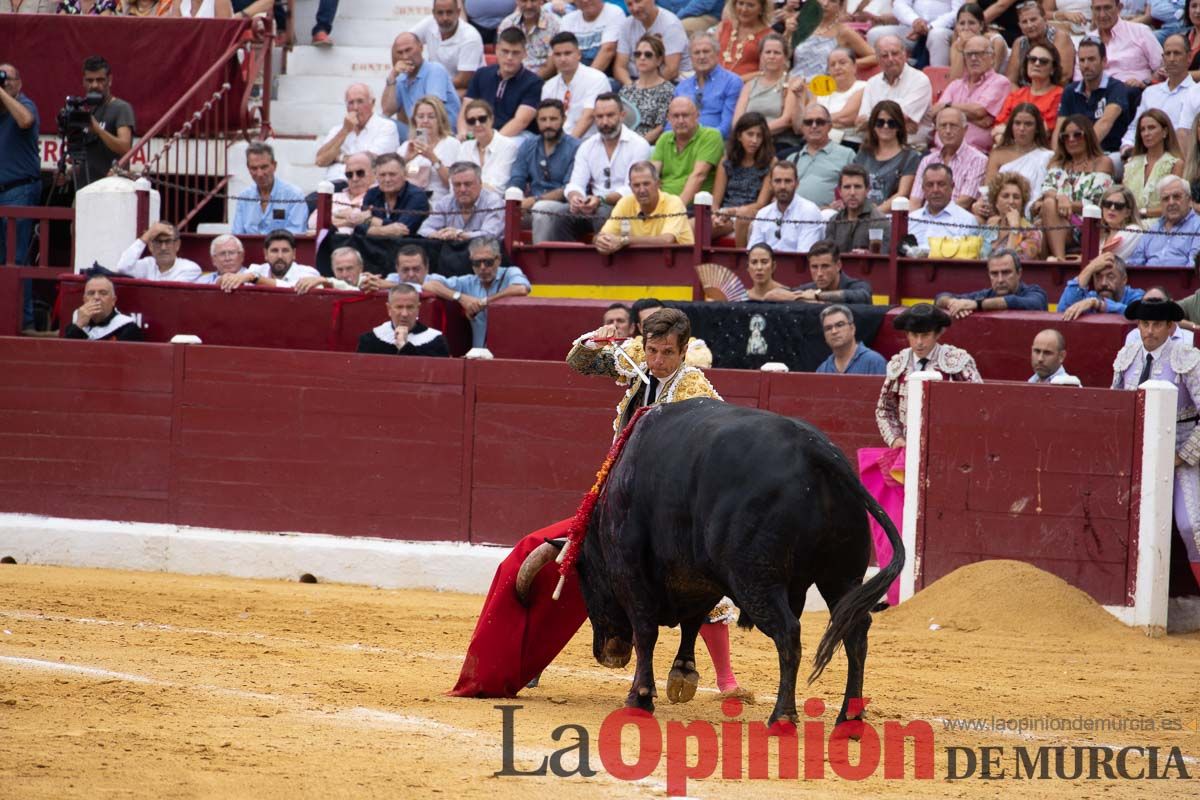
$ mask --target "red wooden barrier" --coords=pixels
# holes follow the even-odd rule
[[[611,423],[621,390],[605,378],[578,376],[561,363],[390,358],[338,353],[152,344],[123,345],[0,337],[0,373],[10,378],[0,390],[0,506],[1,510],[71,517],[166,522],[240,529],[511,543],[530,530],[570,514],[593,479],[612,436]],[[727,401],[801,414],[830,433],[852,458],[854,446],[877,441],[872,414],[857,412],[872,406],[879,379],[845,379],[716,370],[709,375]],[[827,400],[795,404],[794,398],[812,397],[815,384]],[[854,416],[847,415],[846,392],[854,398]]]
[[[1104,604],[1125,605],[1136,527],[1130,507],[1137,491],[1131,467],[1141,456],[1137,447],[1136,393],[1044,387],[984,386],[946,383],[932,385],[928,398],[930,420],[937,420],[924,458],[922,528],[916,533],[922,558],[918,589],[966,564],[986,559],[1016,558],[1060,576]],[[1070,402],[1061,402],[1068,390]]]
[[[206,344],[295,349],[355,351],[359,336],[387,319],[385,292],[363,293],[321,290],[298,296],[292,289],[245,286],[227,294],[215,286],[117,279],[118,307],[125,313],[140,313],[146,341],[167,343],[175,334],[195,334]],[[452,354],[461,355],[470,348],[470,329],[459,305],[427,297],[422,304],[420,320],[445,332]],[[81,302],[84,279],[74,274],[61,277],[60,320],[64,329]]]

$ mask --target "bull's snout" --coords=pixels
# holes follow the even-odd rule
[[[631,659],[632,649],[632,643],[614,638],[610,638],[605,641],[603,649],[598,658],[599,663],[606,667],[617,669],[625,667]]]

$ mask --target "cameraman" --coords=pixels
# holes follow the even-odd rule
[[[18,70],[12,64],[0,63],[0,164],[0,206],[35,206],[40,204],[41,190],[39,140],[39,117],[35,104],[21,92],[22,84]],[[14,265],[26,265],[33,224],[32,219],[17,219]],[[34,324],[30,281],[25,281],[22,329],[31,329]],[[7,263],[7,225],[5,219],[0,218],[0,264]]]
[[[79,188],[107,176],[114,163],[132,148],[135,120],[133,108],[125,101],[111,95],[111,73],[109,63],[101,56],[91,56],[83,62],[83,76],[85,92],[89,94],[95,93],[101,95],[102,99],[92,112],[89,133],[85,136],[86,158],[86,169],[76,171],[76,187]]]

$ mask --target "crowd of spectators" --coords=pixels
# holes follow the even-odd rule
[[[904,253],[935,258],[977,258],[987,262],[991,289],[938,303],[955,315],[985,308],[1045,308],[1054,300],[1065,315],[1122,310],[1130,299],[1125,266],[1191,266],[1200,252],[1200,87],[1200,43],[1191,9],[1179,20],[1106,0],[1063,7],[1052,0],[977,5],[946,0],[821,0],[821,23],[791,48],[800,3],[747,0],[670,2],[581,0],[576,6],[540,0],[435,0],[430,15],[396,37],[390,54],[393,67],[377,87],[357,82],[344,91],[345,118],[316,145],[315,160],[335,186],[332,227],[342,234],[461,242],[499,238],[505,189],[521,189],[524,221],[535,244],[588,239],[606,256],[631,246],[692,243],[692,208],[701,191],[713,195],[714,234],[751,251],[751,298],[800,301],[815,287],[774,287],[753,264],[777,253],[840,253],[889,247],[889,215],[902,199],[911,211]],[[233,202],[232,235],[314,233],[313,186],[294,186],[279,178],[271,145],[256,142],[247,149],[246,166],[253,183]],[[36,144],[37,110],[22,93],[18,67],[5,64],[0,146],[13,157],[0,166],[0,203],[15,203],[37,167],[27,151]],[[84,63],[84,88],[101,92],[86,168],[96,178],[133,145],[134,109],[112,95],[112,72],[101,58]],[[1101,207],[1102,251],[1056,299],[1019,281],[1021,259],[1077,259],[1084,207]],[[270,12],[270,1],[180,0],[152,3],[69,0],[22,10],[222,16]],[[141,277],[193,279],[193,266],[177,264],[178,232],[164,224],[148,231],[123,254],[116,270]],[[288,285],[294,273],[268,257],[258,277]],[[322,2],[321,42],[329,46],[334,2]],[[17,225],[19,259],[28,226]],[[1001,281],[995,257],[1009,264]]]

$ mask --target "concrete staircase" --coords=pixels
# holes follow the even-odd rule
[[[311,31],[317,8],[317,0],[297,0],[295,25],[298,43],[287,59],[287,74],[278,74],[271,106],[271,122],[276,137],[271,141],[279,164],[277,176],[307,192],[313,191],[324,177],[325,169],[314,165],[319,140],[345,117],[343,92],[351,83],[362,82],[369,85],[378,100],[391,64],[390,49],[395,36],[412,27],[431,12],[430,0],[340,0],[332,34],[335,46],[326,49],[311,46]],[[236,145],[230,152],[231,182],[228,193],[233,196],[252,184],[245,166],[245,145]],[[232,218],[231,203],[228,218]]]

